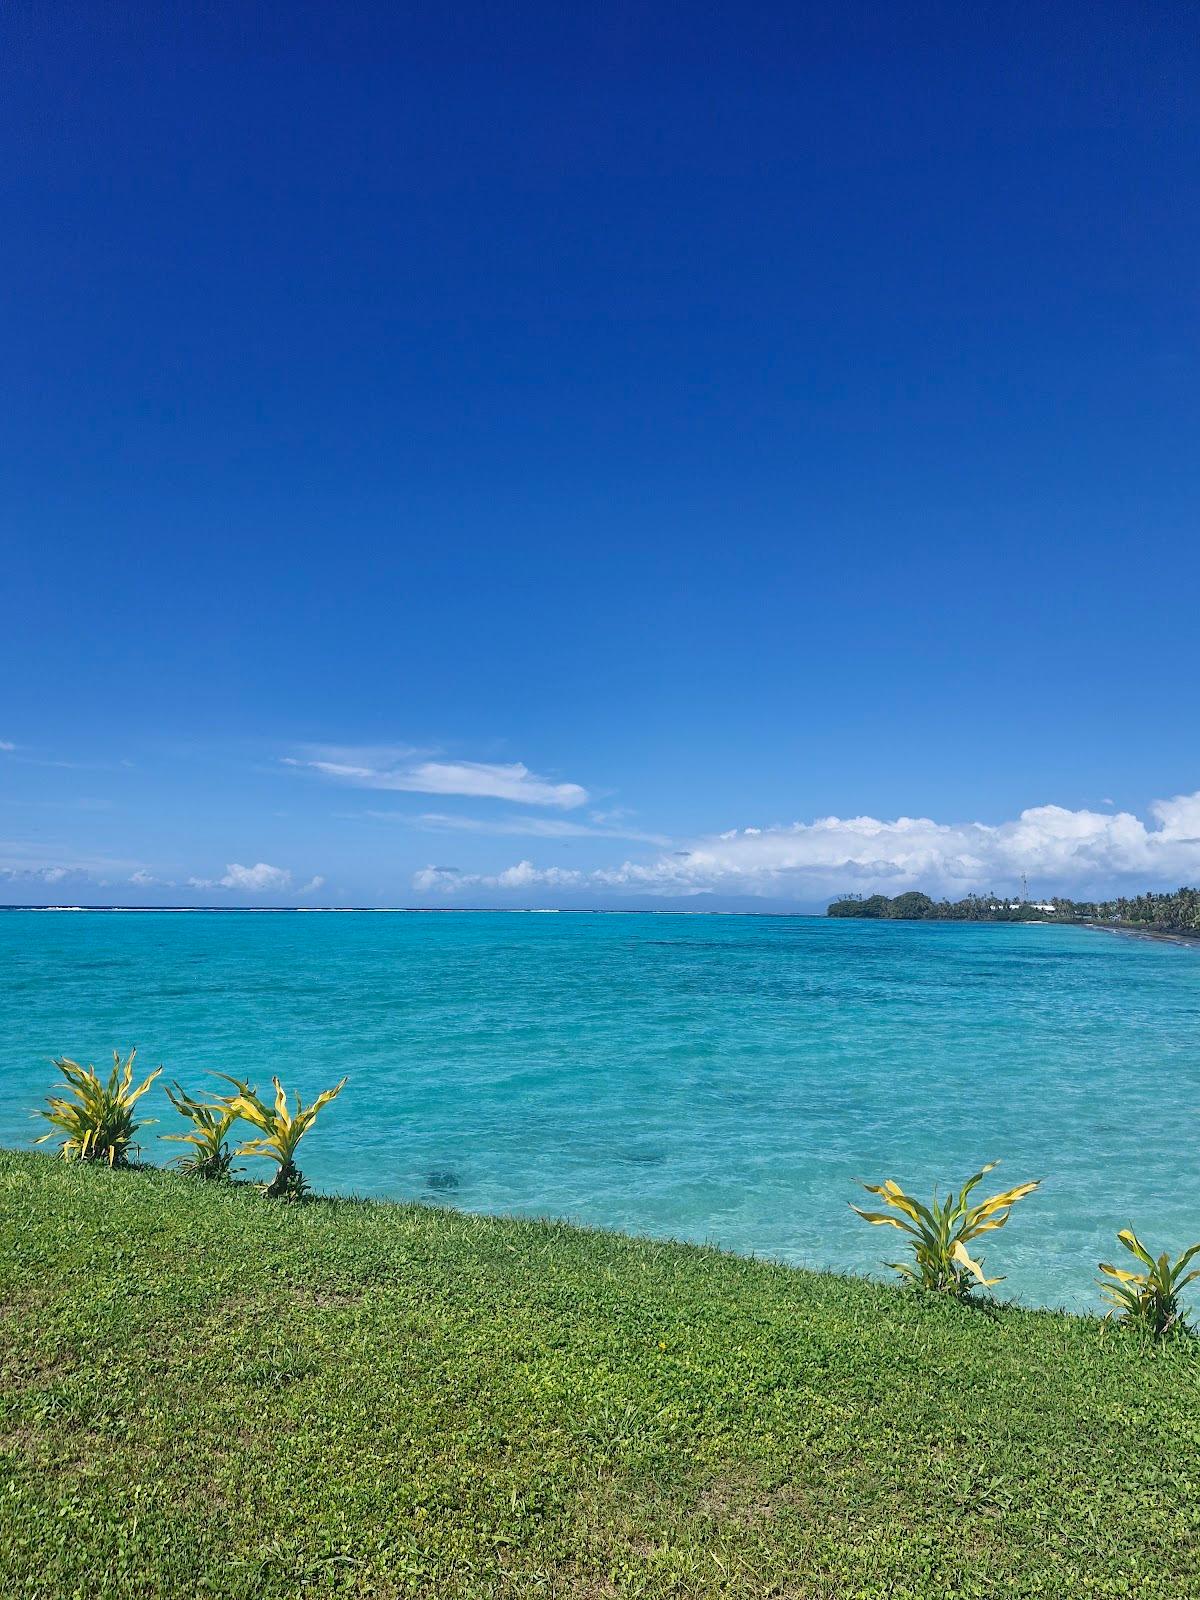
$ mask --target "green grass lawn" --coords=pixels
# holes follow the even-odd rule
[[[249,1187],[209,1187],[168,1174],[75,1169],[44,1155],[0,1154],[0,1595],[9,1596],[777,1596],[1200,1596],[1200,1353],[1191,1341],[1154,1353],[1100,1321],[1048,1313],[972,1310],[877,1284],[552,1224],[487,1220],[426,1208],[350,1202],[270,1203]]]

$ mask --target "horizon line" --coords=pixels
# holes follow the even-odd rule
[[[826,913],[814,911],[735,910],[712,908],[695,909],[642,907],[534,906],[353,906],[153,905],[22,903],[0,903],[0,912],[33,911],[63,913],[154,913],[158,912],[212,914],[230,913],[275,914],[413,914],[424,915],[491,914],[669,915],[821,917]]]

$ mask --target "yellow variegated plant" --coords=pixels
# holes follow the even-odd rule
[[[1166,1251],[1154,1259],[1130,1228],[1117,1233],[1118,1240],[1147,1269],[1140,1273],[1100,1262],[1100,1270],[1109,1281],[1099,1280],[1103,1296],[1117,1310],[1123,1312],[1123,1320],[1142,1327],[1156,1339],[1188,1329],[1179,1301],[1180,1290],[1200,1277],[1200,1267],[1185,1274],[1186,1267],[1200,1252],[1200,1243],[1194,1244],[1172,1262]]]
[[[161,1065],[134,1089],[133,1085],[133,1063],[137,1050],[131,1051],[124,1064],[114,1049],[114,1066],[106,1082],[91,1065],[85,1067],[67,1057],[55,1059],[53,1063],[67,1081],[66,1094],[47,1096],[49,1109],[37,1112],[54,1126],[34,1143],[42,1143],[55,1137],[55,1128],[65,1134],[60,1150],[65,1159],[106,1162],[111,1166],[125,1165],[138,1128],[149,1124],[134,1121],[133,1108],[161,1074]]]
[[[981,1260],[973,1258],[966,1245],[981,1235],[1005,1226],[1015,1204],[1035,1190],[1041,1180],[1029,1182],[972,1205],[969,1198],[981,1181],[998,1163],[987,1163],[965,1183],[960,1191],[939,1202],[936,1191],[929,1207],[907,1194],[892,1179],[878,1185],[862,1184],[868,1192],[877,1195],[890,1210],[884,1213],[851,1208],[871,1224],[893,1226],[908,1235],[916,1264],[889,1261],[888,1265],[919,1287],[964,1298],[976,1287],[992,1287],[1003,1279],[985,1277]]]
[[[294,1199],[302,1197],[306,1189],[305,1181],[295,1162],[295,1152],[299,1142],[311,1127],[321,1109],[339,1095],[347,1080],[344,1076],[335,1086],[321,1093],[310,1106],[304,1107],[297,1092],[294,1111],[289,1111],[286,1093],[277,1077],[272,1077],[276,1098],[272,1108],[247,1083],[222,1073],[217,1074],[235,1087],[236,1093],[224,1098],[222,1104],[236,1117],[242,1118],[258,1128],[262,1136],[243,1143],[236,1152],[240,1156],[264,1156],[276,1162],[276,1171],[270,1182],[264,1186],[264,1192],[273,1197]]]
[[[175,1109],[192,1123],[192,1132],[162,1135],[169,1141],[186,1143],[192,1147],[190,1152],[177,1158],[175,1163],[186,1174],[208,1180],[226,1179],[232,1171],[232,1153],[226,1141],[228,1133],[237,1120],[237,1115],[224,1100],[214,1104],[198,1101],[188,1094],[176,1083],[173,1088],[167,1087],[166,1093]]]

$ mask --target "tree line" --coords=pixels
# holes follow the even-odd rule
[[[1183,887],[1175,891],[1125,896],[1103,901],[1079,901],[1057,896],[1039,904],[990,894],[972,894],[958,901],[936,900],[920,891],[909,891],[893,897],[877,894],[865,898],[851,894],[840,896],[828,906],[827,915],[834,917],[963,921],[1039,921],[1044,920],[1089,922],[1143,929],[1147,931],[1200,934],[1200,889]]]

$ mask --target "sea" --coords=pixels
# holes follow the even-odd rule
[[[1100,1311],[1095,1266],[1121,1254],[1114,1233],[1131,1224],[1155,1251],[1200,1240],[1195,1157],[1200,1128],[1200,948],[1055,925],[880,922],[781,916],[555,913],[120,912],[17,910],[0,913],[0,1144],[28,1148],[42,1127],[32,1113],[55,1083],[55,1055],[110,1067],[114,1047],[195,1093],[221,1089],[215,1069],[268,1088],[273,1074],[308,1099],[346,1074],[349,1082],[301,1146],[303,1171],[316,1190],[514,1216],[548,1216],[630,1233],[700,1242],[800,1266],[886,1275],[902,1236],[859,1221],[849,1203],[871,1204],[857,1184],[891,1178],[922,1196],[956,1186],[988,1160],[1002,1163],[978,1194],[1037,1178],[1043,1186],[979,1246],[1000,1296],[1033,1305]],[[143,1100],[142,1159],[165,1164],[180,1148],[157,1137],[181,1126],[159,1085]]]

